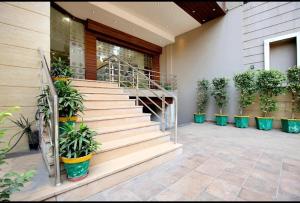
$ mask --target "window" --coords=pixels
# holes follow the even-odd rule
[[[295,33],[290,34],[277,37],[264,40],[264,60],[265,70],[269,70],[271,68],[270,67],[279,69],[280,70],[284,72],[288,69],[286,68],[296,65],[298,66],[300,62],[300,47],[299,49],[300,43],[299,32]]]

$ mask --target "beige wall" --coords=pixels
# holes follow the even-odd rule
[[[227,6],[229,9],[225,16],[216,19],[204,24],[200,27],[177,37],[175,43],[164,47],[161,59],[163,59],[161,64],[162,70],[176,74],[178,78],[178,98],[179,104],[178,109],[179,123],[185,123],[193,121],[193,113],[196,112],[196,84],[197,80],[204,78],[211,80],[211,78],[224,76],[231,79],[229,86],[229,103],[225,112],[230,115],[230,121],[233,121],[233,115],[238,114],[238,94],[235,89],[232,78],[236,73],[244,71],[252,65],[257,69],[264,69],[263,52],[263,43],[264,39],[270,38],[300,31],[300,2],[250,2],[246,4],[238,4]],[[289,95],[282,95],[278,97],[279,103],[279,111],[272,115],[276,118],[275,127],[280,127],[279,119],[290,115],[291,108]],[[213,120],[216,109],[214,101],[210,96],[207,114],[208,120]],[[252,116],[261,116],[257,99],[254,104],[246,110]],[[278,56],[276,63],[281,64],[286,62],[286,56]],[[288,47],[287,50],[294,50]],[[254,118],[250,124],[253,124]],[[281,61],[278,57],[282,57]]]
[[[12,106],[20,106],[21,110],[17,113],[14,114],[16,119],[22,113],[31,120],[34,120],[34,116],[36,109],[36,97],[39,93],[39,76],[40,60],[38,52],[39,47],[43,48],[49,62],[50,44],[50,2],[1,2],[0,5],[0,111]],[[27,151],[28,149],[27,139],[25,136],[17,146],[14,151]],[[6,122],[4,126],[8,128],[6,139],[9,139],[17,130],[10,122]]]

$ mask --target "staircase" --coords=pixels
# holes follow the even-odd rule
[[[173,158],[181,153],[182,148],[181,144],[176,144],[170,141],[170,137],[171,133],[167,131],[164,132],[160,130],[160,123],[151,121],[149,113],[143,113],[143,106],[135,106],[135,100],[129,99],[129,95],[125,94],[122,88],[116,83],[74,79],[71,84],[83,95],[85,109],[78,122],[84,122],[93,130],[97,132],[95,139],[102,144],[99,151],[92,157],[89,174],[86,178],[78,182],[71,182],[66,180],[66,175],[62,171],[62,184],[58,186],[51,184],[40,185],[36,188],[31,189],[32,192],[21,192],[14,195],[12,200],[40,201],[45,200],[59,201],[82,200],[89,196],[136,176],[152,168]]]
[[[129,99],[129,95],[125,94],[122,88],[118,87],[118,83],[114,83],[86,80],[72,80],[72,86],[74,87],[83,95],[85,110],[79,122],[83,121],[85,123],[93,130],[97,132],[96,140],[102,144],[101,148],[93,157],[91,161],[91,166],[96,166],[99,164],[134,153],[139,153],[146,149],[156,148],[162,146],[161,150],[161,154],[178,149],[181,145],[170,142],[170,132],[167,131],[163,132],[160,129],[160,123],[152,121],[150,119],[151,114],[142,112],[142,106],[135,106],[135,100]],[[158,154],[156,150],[154,154]]]

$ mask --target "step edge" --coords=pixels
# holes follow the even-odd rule
[[[104,150],[100,150],[95,153],[99,154],[111,151],[125,147],[126,147],[137,144],[144,142],[150,141],[153,140],[160,138],[166,137],[171,135],[171,133],[166,133],[160,132],[155,135],[157,136],[153,136],[156,134],[152,132],[153,133],[144,133],[144,135],[146,135],[155,134],[152,136],[150,136],[146,138],[130,142],[123,142],[126,144],[117,145],[114,147],[108,148]],[[118,141],[123,140],[131,140],[128,138],[125,138],[121,139],[117,139]],[[143,137],[140,135],[136,135],[138,136],[130,136],[133,137]],[[115,141],[110,141],[113,142]],[[108,141],[107,143],[109,143]]]
[[[119,172],[138,165],[156,158],[163,155],[177,150],[183,146],[180,144],[173,144],[172,148],[171,146],[171,142],[169,147],[159,152],[159,154],[156,150],[151,157],[143,157],[143,159],[136,161],[138,162],[128,164],[117,169],[106,173],[107,174],[101,175],[97,175],[89,180],[84,181],[85,179],[81,180],[84,182],[78,182],[78,184],[74,186],[65,186],[67,187],[60,191],[55,191],[51,194],[47,194],[38,198],[26,200],[27,201],[31,200],[32,201],[42,201],[58,195],[69,191],[78,188],[96,181],[112,175]],[[101,164],[109,162],[114,161],[117,163],[121,162],[118,159],[122,158],[125,159],[124,157],[120,157],[118,158],[104,162]],[[91,170],[92,168],[96,171],[100,164],[98,164],[90,168]],[[157,147],[161,145],[166,145],[166,143],[165,143],[154,146]],[[145,150],[149,150],[155,147],[149,147],[151,148],[143,149]],[[124,156],[127,156],[132,155],[133,153],[129,154]],[[34,193],[30,196],[33,197],[35,196]],[[52,186],[56,189],[58,187]],[[143,151],[144,150],[139,150],[139,151]],[[15,201],[17,200],[12,200]]]
[[[96,119],[91,119],[94,117],[92,117],[88,120],[84,120],[81,122],[88,122],[99,121],[114,120],[126,118],[144,117],[151,116],[151,113],[142,113],[138,114],[131,114],[133,115],[125,114],[120,114],[120,117],[114,117],[116,118],[110,117],[105,118],[97,117],[99,118],[95,117],[94,118]],[[79,122],[78,120],[77,122]]]
[[[94,129],[95,132],[96,130],[97,134],[97,135],[101,135],[111,133],[120,132],[129,130],[141,128],[146,127],[157,125],[161,125],[160,124],[159,122],[150,121],[150,122],[144,125],[142,125],[134,127],[127,128],[125,127],[117,130],[107,131],[99,133],[99,131],[97,133],[97,130],[98,129]],[[123,125],[126,126],[128,125]]]

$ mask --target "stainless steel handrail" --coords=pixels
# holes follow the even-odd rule
[[[174,104],[175,108],[174,115],[174,142],[177,143],[177,113],[178,109],[177,104],[177,96],[173,92],[169,92],[152,79],[148,77],[148,75],[142,72],[136,67],[133,66],[127,62],[121,59],[117,55],[112,55],[106,59],[108,62],[108,74],[110,82],[118,82],[118,85],[125,84],[128,82],[132,85],[132,87],[136,89],[136,105],[138,105],[139,101],[145,105],[152,113],[160,119],[161,123],[162,130],[165,131],[165,105],[170,105],[165,99],[165,97],[172,97]],[[153,89],[149,88],[145,88],[155,95],[161,100],[161,107],[159,108],[162,112],[161,117],[156,113],[143,101],[141,99],[138,94],[139,84],[139,80],[144,80],[155,87],[163,93],[160,97]],[[124,72],[128,74],[133,78],[131,82],[130,78],[124,81],[121,81],[121,76],[120,74]],[[125,65],[133,70],[129,72],[127,71],[121,70]],[[145,96],[153,105],[158,106],[152,99],[145,95]],[[117,81],[115,78],[114,70],[118,71]],[[116,68],[113,64],[117,64]],[[170,124],[170,119],[168,116],[169,122]],[[122,66],[120,62],[123,62]],[[127,77],[129,75],[126,75],[126,79]]]
[[[172,74],[164,74],[159,71],[156,71],[139,67],[133,66],[124,60],[121,61],[126,63],[124,64],[120,64],[120,66],[126,66],[130,65],[130,67],[134,67],[135,70],[143,71],[145,75],[148,75],[148,79],[149,78],[158,82],[160,82],[163,84],[168,84],[172,86],[172,90],[178,89],[177,88],[177,76]],[[97,68],[97,71],[107,66],[107,65],[110,66],[110,64],[119,63],[116,61],[111,61],[112,57],[117,57],[119,61],[120,58],[119,57],[115,55],[111,55],[110,57],[104,59],[103,62],[103,63],[107,63],[101,66],[102,67]]]
[[[50,69],[43,51],[40,47],[39,49],[41,64],[40,74],[41,82],[41,93],[45,92],[46,89],[49,88],[49,95],[47,95],[45,103],[46,101],[49,105],[50,117],[49,121],[44,121],[42,116],[38,117],[40,118],[39,120],[40,136],[42,136],[44,132],[44,126],[48,127],[48,133],[51,137],[50,138],[54,153],[53,155],[54,159],[54,167],[55,185],[58,185],[57,186],[61,184],[60,169],[59,154],[59,141],[58,118],[58,97],[54,86],[50,75]],[[48,164],[50,163],[45,163]]]

